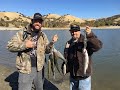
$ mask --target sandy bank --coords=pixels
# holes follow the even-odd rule
[[[0,30],[21,30],[23,28],[19,28],[11,27],[0,27]]]
[[[102,27],[90,27],[93,29],[120,29],[120,26],[104,26]]]
[[[120,26],[108,26],[110,27],[106,26],[102,26],[104,27],[91,27],[91,29],[120,29]],[[0,30],[22,30],[22,28],[18,28],[10,27],[0,27]],[[47,28],[43,27],[42,30],[69,30],[69,28]],[[85,29],[85,27],[81,27],[81,29]]]
[[[17,71],[14,69],[1,65],[0,66],[0,90],[17,90],[18,84],[18,75],[19,75]],[[49,81],[46,79],[45,78],[44,90],[69,90],[69,81],[68,80],[64,80],[64,82],[58,83]],[[34,90],[34,88],[31,89]]]
[[[9,77],[10,74],[13,73],[13,70],[1,65],[0,66],[0,90],[12,90],[12,87],[11,87],[9,82],[7,81],[9,81],[7,77]]]

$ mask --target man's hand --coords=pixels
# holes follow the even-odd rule
[[[87,25],[85,30],[87,34],[90,34],[91,32],[91,28],[88,26]]]
[[[53,43],[57,42],[58,38],[58,35],[57,34],[53,36],[52,41]]]
[[[25,42],[26,48],[31,48],[35,47],[35,45],[33,41],[32,42],[32,38],[31,40],[26,40],[26,44]]]

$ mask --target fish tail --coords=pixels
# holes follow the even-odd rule
[[[51,70],[51,62],[52,61],[48,60],[48,80],[50,78]]]

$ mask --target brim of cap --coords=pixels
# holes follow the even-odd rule
[[[68,31],[80,31],[80,29],[71,29]]]
[[[44,21],[42,18],[34,18],[31,20],[39,20]]]

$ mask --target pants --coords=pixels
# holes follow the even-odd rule
[[[32,83],[34,83],[36,90],[43,90],[43,77],[42,72],[43,74],[42,70],[38,72],[37,73],[36,67],[32,67],[32,70],[30,74],[27,74],[19,73],[19,77],[18,81],[19,85],[18,86],[18,90],[31,90],[32,88]]]
[[[91,76],[88,77],[88,78],[81,80],[74,80],[74,79],[70,77],[70,90],[91,90]]]

